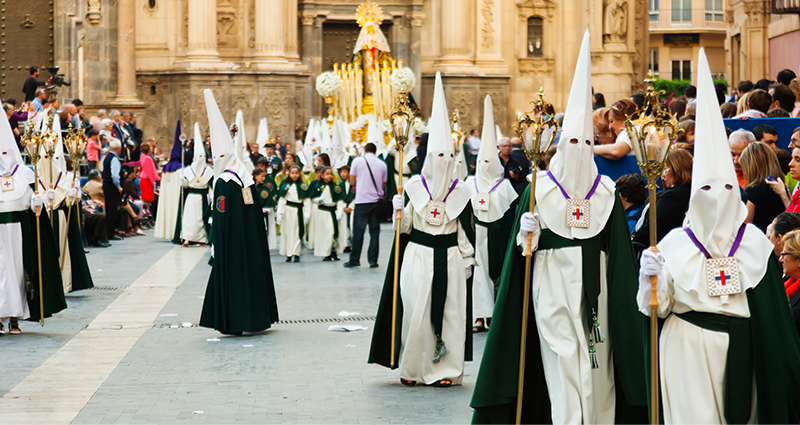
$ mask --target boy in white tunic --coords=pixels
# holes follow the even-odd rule
[[[504,169],[499,159],[494,129],[493,110],[491,96],[486,96],[484,103],[483,138],[476,162],[476,175],[467,179],[467,186],[472,192],[471,201],[476,229],[476,263],[473,279],[473,316],[477,319],[472,331],[477,332],[484,331],[488,325],[487,319],[491,319],[494,307],[495,283],[499,280],[505,252],[514,225],[515,209],[511,207],[518,196],[511,183],[504,178]]]
[[[281,237],[280,254],[287,257],[286,262],[299,262],[301,253],[303,237],[305,233],[305,226],[310,221],[311,203],[308,197],[308,187],[303,180],[299,166],[289,166],[289,175],[281,184],[277,209],[277,221],[281,228]]]
[[[188,246],[191,242],[203,245],[207,242],[210,229],[208,221],[210,216],[209,199],[209,191],[214,175],[213,170],[207,165],[205,151],[200,145],[194,149],[193,161],[191,166],[183,168],[183,183],[184,200],[181,223],[180,236],[184,246]],[[194,125],[194,140],[202,140],[198,123]]]
[[[644,250],[641,262],[640,287],[637,298],[641,312],[649,316],[650,275],[658,276],[659,317],[666,318],[660,337],[660,382],[665,423],[795,423],[800,417],[797,403],[800,387],[800,348],[778,266],[772,254],[772,245],[762,232],[751,224],[745,224],[747,209],[741,199],[723,122],[706,56],[702,48],[699,53],[697,122],[692,184],[686,227],[673,230],[658,243],[659,255]]]
[[[406,188],[409,202],[404,204],[402,195],[396,195],[393,200],[395,210],[402,210],[401,232],[409,236],[406,246],[395,247],[392,255],[402,255],[402,263],[399,278],[399,301],[397,328],[396,361],[399,360],[401,383],[412,386],[418,382],[441,387],[461,384],[465,360],[471,360],[471,332],[467,332],[467,327],[471,322],[469,280],[474,262],[473,233],[471,226],[470,191],[463,182],[453,179],[454,156],[441,77],[437,72],[427,156],[422,174],[411,178]],[[392,367],[390,359],[393,274],[389,267],[374,330],[369,362]]]

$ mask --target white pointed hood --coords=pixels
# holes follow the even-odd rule
[[[330,131],[328,128],[327,123],[323,122],[321,126],[322,128],[322,140],[320,146],[320,153],[326,153],[330,158],[332,155],[333,145],[332,143]]]
[[[248,149],[247,148],[247,143],[245,127],[242,110],[238,110],[236,116],[236,121],[237,133],[235,139],[235,152],[240,161],[244,164],[249,174],[253,172],[254,166],[250,158]]]
[[[574,199],[586,199],[598,176],[598,172],[593,157],[593,138],[591,88],[590,35],[587,29],[583,39],[568,100],[562,132],[557,148],[557,152],[550,161],[550,171],[569,196]],[[614,182],[606,176],[602,176],[595,191],[590,199],[589,227],[583,228],[567,226],[566,217],[567,201],[555,182],[543,170],[537,174],[536,197],[536,208],[540,215],[542,224],[559,236],[568,239],[587,239],[595,236],[603,230],[612,212],[616,200]]]
[[[593,185],[598,173],[593,156],[593,125],[592,118],[590,42],[588,29],[584,36],[576,66],[575,73],[567,104],[562,131],[557,148],[557,152],[550,162],[550,170],[570,197],[581,198],[585,197]],[[574,139],[578,143],[571,143]]]
[[[346,165],[346,161],[344,147],[347,141],[347,136],[346,129],[342,120],[335,118],[334,123],[331,154],[331,162],[335,169],[337,169],[343,165]]]
[[[199,185],[205,185],[211,177],[213,177],[207,163],[205,148],[203,144],[199,124],[196,122],[194,126],[194,136],[193,159],[190,169],[193,175],[192,183]]]
[[[420,175],[411,177],[407,185],[407,193],[416,211],[425,215],[426,205],[429,200],[443,201],[446,196],[445,221],[456,219],[470,198],[471,193],[462,180],[458,182],[452,192],[448,194],[455,180],[454,176],[455,158],[448,112],[440,73],[436,72],[436,76],[431,116],[428,125],[429,137],[426,158]]]
[[[713,81],[704,49],[700,49],[698,58],[696,134],[690,198],[685,224],[714,259],[728,257],[738,231],[747,217],[747,209],[742,200],[730,153],[725,127],[717,100]],[[745,291],[757,286],[766,272],[768,262],[772,252],[772,245],[760,229],[751,224],[747,224],[740,244],[734,256],[737,260],[742,294],[728,296],[712,297],[708,295],[705,257],[682,228],[673,229],[657,246],[666,260],[666,265],[677,286],[684,290],[676,292],[678,296],[684,291],[691,294],[692,308],[699,311],[746,317],[750,315]]]
[[[378,155],[386,153],[386,148],[385,141],[383,136],[383,132],[379,130],[378,118],[373,118],[369,120],[367,132],[367,142],[374,143],[376,146]]]
[[[214,158],[214,169],[215,179],[221,179],[224,181],[234,181],[247,187],[253,184],[252,177],[245,167],[244,163],[235,156],[234,151],[234,144],[231,138],[229,129],[221,113],[210,89],[204,89],[204,96],[206,104],[209,125],[209,130],[211,138],[212,151]],[[226,171],[230,171],[234,173],[240,178],[237,179],[232,173],[226,173]]]
[[[268,127],[267,118],[262,118],[259,123],[258,133],[257,136],[256,143],[259,148],[259,152],[263,154],[265,152],[265,147],[269,140],[269,134]]]
[[[45,190],[51,188],[55,189],[56,195],[53,204],[56,209],[66,197],[67,193],[71,186],[72,181],[71,176],[68,172],[61,130],[60,120],[57,116],[53,121],[52,128],[47,132],[56,136],[56,142],[52,161],[46,158],[44,148],[40,149],[41,160],[39,161],[38,170],[40,182],[40,190]],[[48,209],[49,209],[49,202],[45,202]]]
[[[493,104],[490,96],[486,96],[484,103],[484,120],[483,124],[481,145],[476,162],[476,177],[478,189],[481,193],[487,193],[504,177],[504,169],[500,161],[498,153],[496,135],[494,132]]]
[[[8,191],[0,191],[0,212],[13,211],[12,205],[9,202],[8,209],[4,208],[6,202],[20,200],[29,190],[29,185],[34,182],[34,174],[32,170],[25,165],[15,139],[9,121],[4,114],[0,120],[0,176],[9,177],[13,172],[14,190]]]

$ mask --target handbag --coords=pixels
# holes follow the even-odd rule
[[[386,194],[385,191],[383,197],[378,200],[374,211],[376,215],[380,221],[386,221],[390,220],[393,214],[393,206],[391,200],[386,198]],[[379,193],[378,187],[375,180],[368,161],[366,157],[364,157],[365,162],[369,171],[373,185],[377,193]]]

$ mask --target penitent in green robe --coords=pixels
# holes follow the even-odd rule
[[[638,288],[638,268],[636,263],[625,216],[619,197],[615,196],[616,200],[612,213],[603,231],[588,241],[592,246],[584,247],[583,271],[599,270],[599,252],[595,255],[586,255],[591,247],[607,252],[607,276],[609,309],[606,335],[613,344],[616,397],[616,423],[647,423],[645,334],[646,320],[638,311],[636,296]],[[525,258],[517,249],[515,236],[519,231],[519,221],[526,208],[521,207],[518,212],[507,249],[493,316],[471,404],[474,409],[473,423],[514,423],[516,419],[516,406],[518,382]],[[551,409],[541,355],[540,341],[532,301],[528,316],[522,423],[552,423]],[[575,243],[544,230],[540,239],[540,247],[546,243],[557,244]],[[529,205],[530,185],[520,200],[519,206]],[[599,292],[599,276],[590,280],[585,274],[584,282],[596,280]],[[592,293],[591,288],[585,288],[585,293]]]
[[[251,186],[254,204],[244,205],[241,186],[235,181],[224,181],[220,178],[215,185],[212,217],[214,229],[210,239],[214,250],[212,268],[207,287],[199,326],[216,329],[224,334],[237,334],[243,332],[257,332],[267,329],[279,319],[265,226],[259,198]]]
[[[394,195],[398,194],[397,187],[397,180],[395,177],[399,173],[395,166],[395,153],[390,153],[383,159],[387,167],[387,176],[388,176],[386,184],[386,195],[387,199],[391,199]],[[407,163],[411,172],[410,174],[404,174],[405,177],[409,178],[420,173],[419,160],[415,157]]]

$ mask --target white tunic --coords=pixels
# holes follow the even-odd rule
[[[326,257],[330,255],[334,244],[334,230],[331,212],[317,208],[314,216],[313,237],[315,243],[314,252],[314,256],[321,257]],[[343,212],[344,203],[340,201],[336,202],[333,201],[330,186],[325,185],[320,196],[312,201],[316,205],[320,205],[328,207],[336,207],[336,215],[341,216]],[[343,245],[338,243],[335,251],[340,255],[343,251]],[[339,232],[343,232],[341,226],[337,222]],[[310,234],[313,231],[309,230]]]
[[[213,177],[213,171],[210,167],[206,167],[200,176],[196,176],[193,167],[185,167],[183,170],[183,176],[188,182],[188,187],[194,189],[202,189],[206,190],[206,194],[202,195],[198,193],[189,193],[185,200],[181,225],[181,239],[186,241],[205,244],[208,240],[208,236],[205,229],[203,217],[203,197],[205,196],[209,203],[210,193],[209,195],[210,182]]]
[[[180,204],[181,182],[182,170],[162,173],[157,208],[157,213],[154,234],[156,238],[171,240],[173,239],[178,212]]]
[[[27,319],[30,315],[27,299],[24,264],[23,259],[23,247],[22,228],[20,223],[0,224],[0,318],[13,317]],[[15,178],[15,186],[24,185],[25,188],[18,199],[0,202],[0,212],[26,211],[30,206],[30,201],[33,191],[19,178]]]
[[[343,208],[351,208],[351,213],[343,213],[338,225],[339,227],[339,232],[338,245],[342,251],[343,250],[350,245],[350,226],[352,226],[352,210],[354,210],[355,204],[355,198],[349,203],[343,204]],[[345,182],[342,196],[346,196],[349,193],[351,186],[350,182]]]
[[[284,256],[297,256],[301,255],[301,240],[299,236],[299,228],[305,224],[298,221],[296,208],[287,204],[287,201],[303,204],[303,217],[309,217],[311,204],[310,199],[299,200],[296,184],[291,184],[285,196],[279,198],[277,215],[280,217],[281,225],[281,239],[280,254]]]
[[[532,297],[541,348],[544,371],[550,399],[553,423],[615,423],[615,384],[611,340],[595,345],[599,369],[592,369],[588,341],[591,329],[587,329],[584,308],[585,302],[582,277],[583,255],[581,246],[556,249],[535,250],[532,277]],[[594,196],[590,200],[592,224],[586,230],[566,227],[566,200],[552,181],[544,172],[539,172],[537,180],[536,195],[537,199],[536,210],[540,216],[540,225],[568,239],[593,237],[604,228],[613,208],[615,185],[609,178],[603,177]],[[606,253],[600,252],[600,292],[597,317],[602,330],[608,327]],[[518,233],[517,243],[522,249],[528,242]]]
[[[448,276],[447,291],[442,330],[442,337],[449,351],[437,364],[432,362],[437,341],[431,321],[431,299],[434,249],[411,242],[406,247],[400,272],[399,287],[403,305],[403,317],[400,354],[400,376],[404,379],[430,384],[446,378],[457,385],[462,382],[465,357],[466,319],[466,294],[465,259],[471,259],[474,251],[457,217],[451,219],[446,215],[444,225],[434,226],[426,223],[424,216],[415,210],[412,203],[408,203],[402,215],[401,232],[410,233],[413,228],[432,235],[441,235],[457,233],[458,245],[447,249]]]

